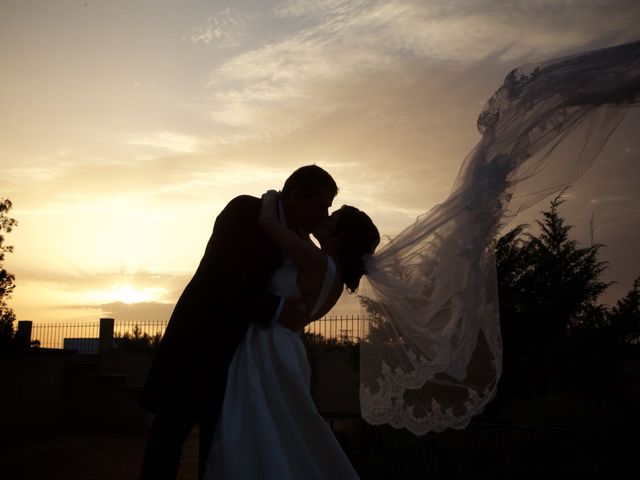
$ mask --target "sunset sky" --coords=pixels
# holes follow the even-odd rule
[[[6,239],[16,250],[6,257],[6,268],[16,276],[16,290],[10,303],[19,319],[37,322],[96,320],[106,315],[121,320],[167,320],[177,298],[197,266],[217,214],[232,197],[242,193],[258,195],[268,188],[280,188],[287,175],[300,165],[316,163],[332,173],[341,190],[333,205],[353,204],[368,212],[384,234],[392,235],[446,197],[464,157],[479,139],[475,121],[483,106],[510,70],[522,64],[640,39],[640,3],[636,0],[433,0],[211,1],[143,0],[2,0],[0,7],[0,197],[11,198],[19,225]],[[618,281],[601,300],[610,304],[627,292],[640,272],[640,110],[631,111],[591,170],[569,191],[561,211],[574,226],[573,237],[588,245],[590,218],[594,217],[594,241],[606,244],[601,257],[612,264],[604,279]],[[337,306],[334,313],[360,313],[356,302],[346,300]],[[514,222],[527,222],[548,205],[545,200]]]

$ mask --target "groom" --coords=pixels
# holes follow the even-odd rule
[[[148,436],[140,480],[176,479],[183,445],[195,422],[199,424],[199,477],[202,478],[218,415],[223,401],[228,367],[236,348],[250,324],[256,322],[266,327],[276,320],[294,330],[299,330],[309,318],[300,299],[283,299],[267,293],[267,284],[272,274],[283,261],[283,254],[258,228],[261,199],[245,195],[234,198],[217,217],[203,257],[193,277],[178,300],[144,386],[140,404],[155,415]],[[332,177],[319,166],[310,165],[299,168],[287,179],[282,190],[281,211],[288,227],[305,237],[325,219],[338,189]]]

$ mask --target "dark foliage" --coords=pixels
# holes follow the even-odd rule
[[[640,345],[640,276],[634,282],[632,289],[613,307],[609,316],[609,321],[606,325],[610,330],[610,335],[615,340],[624,344]]]
[[[320,334],[305,332],[303,336],[303,343],[310,358],[322,351],[342,351],[349,354],[350,362],[352,367],[357,370],[359,366],[360,343],[355,341],[346,335],[338,337],[326,337]]]
[[[152,336],[146,333],[143,333],[141,328],[137,325],[135,325],[131,333],[127,332],[122,335],[115,335],[114,338],[117,351],[128,352],[145,352],[156,349],[159,345],[162,337],[159,333]]]
[[[582,247],[569,236],[571,228],[559,214],[558,209],[563,202],[561,194],[551,201],[549,210],[542,212],[542,220],[537,221],[538,234],[529,233],[529,225],[519,225],[497,240],[496,249],[504,356],[504,370],[498,400],[499,405],[529,403],[529,409],[550,410],[562,404],[577,410],[580,404],[592,413],[593,421],[612,422],[595,413],[615,397],[623,417],[626,404],[632,411],[633,393],[629,388],[640,364],[640,281],[636,280],[631,291],[611,309],[596,302],[609,285],[600,279],[608,264],[598,259],[602,244]]]
[[[7,299],[11,298],[11,294],[15,287],[14,281],[15,277],[4,268],[4,263],[5,253],[12,253],[13,247],[9,245],[5,245],[4,233],[10,233],[15,226],[17,226],[17,221],[13,218],[9,217],[8,213],[12,207],[11,200],[2,198],[0,201],[0,350],[8,348],[12,341],[14,333],[13,324],[16,318],[14,312],[7,303]]]

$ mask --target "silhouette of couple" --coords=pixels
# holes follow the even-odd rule
[[[176,479],[183,444],[195,423],[199,426],[199,478],[270,478],[277,479],[324,478],[358,478],[356,473],[312,401],[309,388],[310,370],[301,338],[304,325],[326,314],[338,300],[344,288],[355,291],[365,270],[364,257],[373,252],[380,239],[378,231],[368,216],[354,207],[344,206],[328,217],[328,211],[338,191],[336,183],[326,171],[315,165],[299,167],[285,182],[281,192],[269,191],[261,198],[240,196],[233,199],[218,216],[199,267],[177,302],[144,388],[141,404],[154,414],[140,479]],[[320,244],[318,249],[308,236],[312,233]]]

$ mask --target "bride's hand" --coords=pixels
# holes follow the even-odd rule
[[[277,205],[279,197],[279,193],[274,190],[270,190],[262,195],[262,202],[259,220],[261,224],[271,221],[278,221],[278,216]]]

